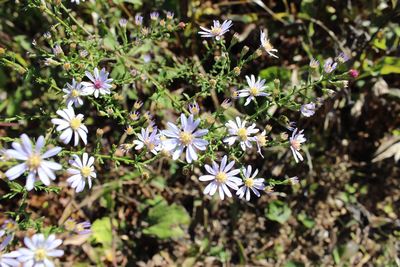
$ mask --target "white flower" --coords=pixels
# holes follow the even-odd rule
[[[63,118],[62,119],[56,118],[52,119],[51,122],[56,125],[58,125],[56,129],[58,131],[62,131],[61,136],[60,134],[60,139],[64,144],[68,144],[71,140],[74,135],[74,146],[78,146],[80,137],[86,146],[87,142],[87,136],[88,130],[86,126],[82,122],[83,118],[84,118],[83,114],[75,115],[74,109],[70,105],[66,109],[60,110],[59,109],[56,113]]]
[[[13,234],[8,234],[2,242],[1,241],[0,248],[0,267],[17,267],[20,265],[18,261],[15,258],[19,256],[19,252],[15,251],[8,253],[3,253],[3,251],[11,241],[13,237]],[[3,231],[2,229],[0,232],[0,237],[2,237],[5,233],[4,229]]]
[[[44,160],[58,154],[63,149],[60,147],[55,147],[42,154],[40,153],[45,144],[43,135],[38,138],[34,148],[33,149],[31,141],[26,134],[20,135],[21,143],[15,142],[11,143],[14,149],[8,149],[6,152],[7,156],[24,162],[17,165],[8,170],[5,174],[9,180],[13,180],[19,177],[26,171],[28,172],[26,183],[26,187],[28,191],[32,190],[38,177],[46,186],[50,185],[50,179],[55,180],[55,176],[54,171],[61,170],[62,166],[59,164],[52,161]]]
[[[260,37],[261,45],[269,55],[274,57],[277,58],[279,57],[274,54],[274,53],[279,51],[273,47],[270,42],[265,31],[261,30]]]
[[[264,157],[262,153],[261,148],[265,146],[267,142],[266,137],[266,132],[264,129],[264,131],[256,136],[257,152],[263,159]]]
[[[204,38],[215,37],[216,40],[220,40],[220,39],[229,29],[232,25],[232,21],[230,20],[225,20],[222,24],[222,26],[218,20],[214,20],[213,22],[213,26],[211,26],[211,29],[208,29],[204,27],[200,26],[200,28],[204,31],[199,31],[198,33]]]
[[[264,178],[256,178],[256,177],[258,173],[258,169],[255,169],[254,173],[252,175],[252,167],[248,164],[247,169],[243,167],[244,182],[243,186],[239,188],[239,189],[236,193],[237,196],[242,199],[245,195],[246,200],[250,202],[250,190],[258,197],[260,197],[260,194],[258,190],[264,190]]]
[[[86,0],[71,0],[71,4],[72,3],[80,4],[80,1],[84,2]]]
[[[213,196],[217,189],[221,200],[223,200],[225,193],[229,197],[233,197],[228,187],[229,187],[235,190],[239,190],[238,186],[242,184],[242,180],[238,177],[234,176],[240,173],[240,169],[235,169],[231,170],[236,162],[232,161],[227,164],[227,157],[225,154],[219,166],[215,161],[212,162],[212,166],[205,164],[205,170],[211,175],[204,175],[199,177],[199,181],[211,181],[206,187],[203,192],[203,193],[207,195]]]
[[[146,146],[149,152],[150,151],[156,155],[161,149],[161,143],[160,136],[157,132],[157,127],[153,128],[153,131],[150,131],[149,127],[145,128],[147,129],[141,128],[141,133],[137,135],[138,140],[134,140],[132,144],[136,145],[135,150],[139,150]]]
[[[109,73],[107,73],[104,67],[100,72],[96,67],[94,70],[94,75],[93,75],[88,71],[85,72],[86,76],[87,77],[92,81],[90,82],[82,82],[83,87],[84,85],[84,90],[85,94],[92,95],[92,93],[96,99],[99,95],[109,94],[111,93],[110,88],[112,88],[112,86],[110,83],[114,80],[110,78],[108,78]]]
[[[296,162],[297,164],[299,161],[303,161],[303,156],[300,154],[301,144],[305,142],[306,140],[303,133],[304,130],[302,130],[297,133],[298,129],[296,128],[293,132],[291,137],[290,138],[290,148],[292,152]]]
[[[71,106],[73,105],[76,107],[78,107],[82,105],[83,103],[83,101],[80,96],[83,95],[83,87],[81,83],[77,83],[74,78],[72,81],[72,84],[67,83],[67,88],[63,88],[63,92],[67,94],[63,96],[66,100],[66,102],[67,106]]]
[[[208,129],[202,129],[196,130],[200,122],[200,119],[194,120],[192,113],[188,118],[182,113],[180,117],[181,124],[181,128],[179,128],[174,124],[170,122],[167,123],[167,130],[162,131],[162,133],[167,139],[162,141],[163,149],[170,152],[174,151],[172,156],[174,160],[178,159],[183,152],[186,147],[186,161],[190,163],[198,158],[197,150],[205,151],[209,141],[203,140],[202,137],[208,133]]]
[[[229,128],[228,129],[229,137],[225,138],[223,142],[227,143],[231,146],[238,140],[243,151],[245,151],[246,147],[251,148],[252,146],[251,142],[256,141],[256,137],[255,136],[251,136],[259,131],[259,129],[255,129],[255,125],[254,123],[250,126],[246,128],[246,126],[247,122],[245,120],[241,121],[239,117],[236,117],[236,122],[232,120],[228,121],[229,122],[224,125]]]
[[[54,267],[54,263],[52,261],[52,257],[60,257],[64,255],[64,251],[56,248],[62,244],[62,239],[56,239],[54,234],[50,235],[47,239],[43,234],[35,234],[31,238],[25,237],[24,241],[26,248],[20,248],[18,251],[20,255],[18,256],[18,260],[22,263],[24,267]]]
[[[247,76],[246,75],[246,79],[248,84],[248,88],[241,90],[238,91],[239,94],[238,97],[247,97],[246,101],[244,105],[247,106],[250,102],[252,99],[253,101],[257,98],[254,97],[261,96],[268,96],[269,94],[265,92],[262,92],[267,88],[268,88],[265,84],[265,80],[258,77],[257,82],[254,75],[251,75],[251,77]]]
[[[311,102],[312,103],[305,104],[301,106],[300,110],[302,115],[306,117],[310,117],[314,115],[315,113],[316,107],[315,103]]]
[[[78,155],[73,155],[73,159],[69,163],[73,166],[67,170],[67,174],[71,175],[67,180],[71,187],[75,188],[76,192],[82,192],[85,187],[86,181],[87,179],[88,187],[91,188],[92,186],[92,177],[94,180],[97,176],[93,164],[95,160],[93,156],[89,157],[87,153],[82,154],[82,161]]]

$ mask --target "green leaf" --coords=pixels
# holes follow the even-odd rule
[[[400,59],[396,57],[385,57],[385,59],[383,61],[383,66],[381,69],[381,75],[385,75],[393,73],[400,73]]]
[[[164,199],[150,209],[148,214],[147,221],[150,226],[143,230],[143,233],[149,235],[153,235],[161,239],[176,238],[182,237],[185,233],[185,229],[189,224],[190,218],[185,209],[181,206],[175,205],[177,204],[168,205]]]
[[[312,218],[308,217],[305,213],[300,213],[297,217],[297,218],[305,227],[310,228],[314,227],[315,223],[315,222]]]
[[[282,224],[288,220],[290,218],[291,214],[291,210],[289,206],[285,203],[281,201],[277,200],[276,200],[272,202],[271,202],[265,210],[266,217],[271,220],[276,221]]]
[[[260,75],[260,77],[267,80],[267,81],[271,81],[277,78],[281,80],[282,81],[288,81],[290,78],[290,73],[287,69],[276,66],[272,66],[262,70],[259,75]]]
[[[112,242],[112,229],[110,219],[111,218],[105,217],[102,218],[97,220],[93,222],[91,229],[92,231],[92,237],[94,241],[102,244],[104,248],[111,248]]]

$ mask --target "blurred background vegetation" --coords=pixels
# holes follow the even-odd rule
[[[186,23],[185,30],[177,33],[169,44],[170,51],[177,57],[189,61],[203,57],[204,47],[197,33],[200,25],[210,25],[212,19],[232,19],[234,31],[239,33],[239,42],[255,50],[259,45],[258,28],[266,28],[273,43],[279,52],[279,60],[262,57],[249,67],[244,68],[241,75],[258,73],[269,81],[279,77],[281,83],[296,84],[300,70],[307,67],[312,56],[321,61],[342,51],[352,54],[347,67],[360,71],[360,75],[323,104],[314,117],[298,121],[306,129],[309,142],[305,164],[288,164],[274,153],[264,159],[254,159],[271,178],[298,175],[300,183],[292,187],[279,186],[272,192],[249,204],[238,201],[211,202],[202,196],[196,173],[186,174],[173,165],[164,171],[171,177],[165,179],[161,176],[146,180],[130,180],[122,170],[104,167],[111,177],[123,174],[128,182],[95,189],[85,196],[72,200],[69,192],[63,191],[59,196],[45,193],[32,195],[28,209],[34,218],[39,218],[50,225],[60,223],[60,215],[69,209],[93,223],[91,242],[83,243],[79,240],[69,240],[68,243],[83,246],[70,246],[66,262],[77,262],[72,266],[212,266],[229,265],[269,266],[400,266],[400,222],[399,218],[400,200],[399,160],[400,156],[400,92],[399,5],[396,0],[386,1],[325,0],[179,1],[104,0],[82,2],[78,5],[63,1],[77,17],[88,25],[102,27],[101,20],[118,22],[121,17],[132,19],[137,12],[146,15],[153,11],[173,11],[178,19]],[[49,115],[46,108],[57,109],[53,96],[47,93],[51,86],[37,77],[53,77],[60,87],[69,79],[56,69],[46,69],[33,55],[32,40],[40,38],[47,31],[51,32],[52,18],[22,1],[1,0],[0,6],[0,137],[16,136],[27,128],[35,137]],[[11,209],[15,204],[0,199],[1,213]],[[166,47],[161,46],[145,48],[155,56]],[[0,194],[8,191],[7,184],[0,179]],[[179,88],[183,80],[171,81],[171,88]],[[101,127],[102,121],[96,118],[92,123]],[[296,121],[298,116],[294,114],[290,120]]]

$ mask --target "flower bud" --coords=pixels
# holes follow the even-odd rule
[[[104,133],[103,129],[99,128],[96,130],[96,133],[97,137],[102,137]]]
[[[215,88],[214,87],[216,86],[217,82],[215,79],[211,79],[210,82],[211,87]]]
[[[353,78],[357,78],[359,76],[359,72],[357,71],[358,70],[352,69],[349,71],[349,75]]]
[[[226,99],[222,102],[221,107],[226,110],[227,109],[231,106],[231,101],[230,99]]]
[[[182,29],[184,29],[186,26],[187,25],[183,22],[181,22],[177,25]]]
[[[71,64],[69,62],[65,62],[63,65],[63,69],[67,71],[69,71],[71,68]]]
[[[127,135],[131,135],[135,133],[134,129],[129,125],[125,130],[125,132]]]
[[[233,70],[235,75],[238,76],[239,76],[241,72],[241,68],[238,66],[236,66]]]
[[[136,110],[140,109],[142,107],[143,103],[142,101],[138,100],[136,101],[135,102],[133,108]]]

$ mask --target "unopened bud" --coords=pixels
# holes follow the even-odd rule
[[[233,69],[235,75],[238,76],[239,76],[241,72],[241,68],[237,66]]]
[[[102,137],[104,133],[103,129],[99,128],[96,130],[96,134],[98,137]]]
[[[67,71],[69,71],[71,68],[71,64],[69,62],[65,62],[63,65],[63,69]]]
[[[280,137],[281,141],[283,141],[287,140],[289,136],[286,132],[282,132],[281,134],[280,132]]]
[[[216,86],[217,82],[215,79],[211,79],[210,82],[211,87],[215,88],[214,87]]]
[[[184,29],[186,26],[187,25],[183,22],[181,22],[177,25],[182,29]]]
[[[134,129],[129,125],[125,130],[126,134],[131,135],[135,133]]]
[[[231,106],[231,101],[230,99],[226,99],[222,102],[221,107],[226,110],[227,109]]]

